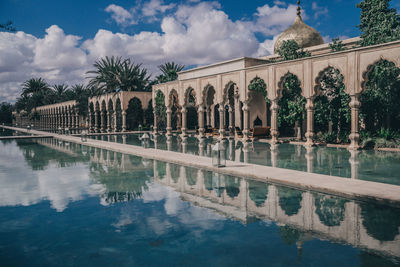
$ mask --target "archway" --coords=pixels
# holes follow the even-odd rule
[[[114,119],[116,120],[114,125],[115,127],[115,131],[121,131],[122,127],[122,109],[121,102],[119,98],[117,98],[115,106],[115,114]]]
[[[205,90],[204,94],[205,112],[205,122],[206,128],[211,129],[212,127],[212,114],[213,110],[212,108],[214,104],[215,90],[213,86],[209,85],[208,85]]]
[[[107,128],[109,132],[111,132],[113,127],[114,124],[115,126],[114,117],[114,108],[112,100],[111,99],[108,101],[107,124]]]
[[[185,98],[185,102],[187,113],[187,129],[193,130],[197,128],[198,126],[198,117],[196,105],[196,97],[195,92],[193,88],[188,88],[187,91]]]
[[[388,133],[392,131],[400,131],[400,69],[393,62],[382,59],[377,62],[369,66],[363,76],[364,78],[362,85],[363,92],[360,98],[361,106],[360,111],[361,129],[372,135],[385,138],[385,134],[381,132],[385,131]]]
[[[128,103],[126,122],[127,126],[127,130],[133,130],[138,129],[139,125],[143,125],[143,113],[142,104],[140,100],[136,97],[133,97]]]
[[[350,100],[350,96],[345,92],[344,77],[337,68],[329,67],[320,72],[316,80],[316,86],[315,90],[317,94],[314,101],[315,110],[314,117],[314,129],[317,134],[317,138],[321,141],[330,143],[334,142],[338,143],[347,141],[350,130],[350,126],[351,114],[349,104]]]
[[[268,112],[270,105],[270,101],[267,96],[267,87],[265,81],[257,76],[249,83],[248,90],[249,88],[248,96],[249,100],[250,120],[251,128],[258,126],[267,126],[270,119],[270,113]]]
[[[235,97],[234,99],[236,84],[231,82],[225,87],[224,94],[224,98],[225,108],[224,106],[225,119],[224,124],[225,122],[225,128],[227,131],[227,133],[234,133],[235,125]]]
[[[281,78],[279,85],[279,89],[278,93],[279,97],[278,104],[279,108],[278,119],[278,130],[282,136],[293,136],[297,135],[298,138],[301,137],[303,129],[302,128],[303,121],[305,120],[305,109],[306,99],[302,95],[301,84],[297,76],[289,72]]]

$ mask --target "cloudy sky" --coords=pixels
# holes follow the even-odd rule
[[[124,0],[114,1],[98,0],[94,1],[42,0],[0,0],[0,23],[12,20],[17,29],[15,33],[0,32],[0,102],[5,101],[14,102],[21,92],[21,82],[33,77],[44,77],[49,84],[65,83],[71,85],[77,83],[85,83],[85,72],[89,70],[97,58],[114,55],[130,58],[136,63],[142,63],[152,74],[157,74],[157,65],[171,60],[191,67],[244,56],[264,56],[272,52],[274,38],[294,21],[296,10],[296,0],[286,0],[243,1],[235,0],[205,1],[194,0],[180,1],[156,0]],[[302,3],[304,20],[308,24],[316,28],[328,42],[333,37],[345,38],[358,36],[359,11],[356,7],[357,0],[315,0]],[[400,1],[395,0],[392,5],[400,11]]]

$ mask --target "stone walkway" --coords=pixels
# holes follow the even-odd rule
[[[305,172],[246,163],[227,161],[226,167],[222,168],[212,167],[211,158],[170,151],[152,149],[150,148],[146,149],[142,147],[118,143],[89,139],[85,142],[82,142],[80,137],[62,135],[45,132],[30,130],[29,133],[41,136],[51,136],[62,140],[99,148],[138,156],[177,164],[192,167],[203,169],[224,174],[243,177],[272,183],[285,185],[297,188],[316,191],[351,198],[365,200],[372,200],[400,207],[400,186],[373,182]],[[3,126],[5,128],[24,132],[28,132],[26,129]]]

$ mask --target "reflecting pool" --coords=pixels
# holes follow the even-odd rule
[[[224,143],[226,158],[230,160],[302,171],[370,181],[400,185],[400,152],[389,152],[370,150],[357,151],[351,152],[344,148],[334,148],[321,146],[317,147],[307,148],[301,145],[294,145],[286,143],[272,146],[267,143],[256,142],[250,143],[242,143],[241,141],[227,140]],[[150,141],[149,147],[154,148],[211,157],[211,150],[213,145],[216,141],[210,138],[199,140],[195,137],[189,137],[185,139],[175,136],[168,140],[165,136],[158,136]],[[106,141],[130,144],[139,146],[143,145],[139,134],[131,134],[129,135],[112,135],[90,136],[90,138]]]
[[[52,139],[0,141],[0,261],[4,266],[25,265],[33,266],[86,265],[125,266],[265,266],[394,266],[400,263],[400,209],[284,187],[210,172],[79,145]]]

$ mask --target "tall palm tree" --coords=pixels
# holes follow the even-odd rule
[[[162,73],[161,75],[156,78],[162,82],[174,81],[175,80],[178,78],[178,72],[182,71],[183,70],[185,66],[180,64],[176,64],[175,62],[167,62],[163,64],[158,66],[158,67]]]
[[[122,91],[144,91],[149,81],[150,77],[147,73],[147,70],[141,67],[141,64],[135,64],[129,59],[124,60],[120,57],[107,57],[97,60],[94,64],[95,70],[86,72],[92,76],[86,77],[90,79],[88,86],[97,89],[97,94],[101,94]]]
[[[69,90],[68,85],[63,84],[59,84],[57,85],[53,85],[52,88],[54,96],[53,102],[57,103],[62,102],[68,100],[68,95],[67,95]]]
[[[49,86],[44,79],[40,78],[31,78],[23,83],[22,86],[23,91],[21,95],[22,96],[31,96],[36,93],[42,92],[46,92],[50,91],[50,87]]]

